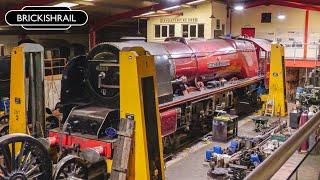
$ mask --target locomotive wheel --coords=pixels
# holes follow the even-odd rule
[[[80,157],[72,155],[68,155],[59,161],[54,172],[54,180],[63,180],[61,179],[73,180],[88,179],[88,169],[86,164]]]
[[[52,174],[52,164],[47,151],[43,145],[38,141],[34,138],[28,135],[22,134],[11,134],[4,136],[0,137],[0,156],[2,160],[0,162],[0,179],[3,180],[19,179],[22,180],[33,179],[37,179],[42,180],[50,178]]]

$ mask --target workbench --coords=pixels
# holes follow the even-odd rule
[[[265,116],[256,116],[251,119],[254,121],[255,125],[255,131],[258,132],[262,130],[262,129],[266,129],[267,128],[268,120],[269,122],[269,117]]]
[[[236,115],[231,115],[225,114],[227,115],[223,115],[215,117],[214,116],[212,127],[212,139],[215,141],[225,142],[237,136],[238,132],[238,116]]]

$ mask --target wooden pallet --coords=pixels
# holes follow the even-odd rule
[[[120,122],[119,130],[118,135],[118,139],[115,145],[113,160],[111,173],[110,178],[110,180],[125,180],[127,179],[128,167],[130,153],[132,142],[134,127],[134,120],[126,119],[121,119]]]

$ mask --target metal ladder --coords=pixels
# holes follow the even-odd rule
[[[274,99],[268,99],[266,103],[265,111],[264,115],[267,116],[268,116],[272,117],[274,114]]]

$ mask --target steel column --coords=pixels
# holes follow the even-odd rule
[[[305,22],[304,37],[304,52],[303,57],[306,58],[307,56],[307,52],[308,44],[307,46],[308,41],[308,37],[309,25],[309,10],[306,10],[305,18]]]
[[[90,30],[89,33],[89,49],[92,49],[96,44],[96,31],[92,30]]]

